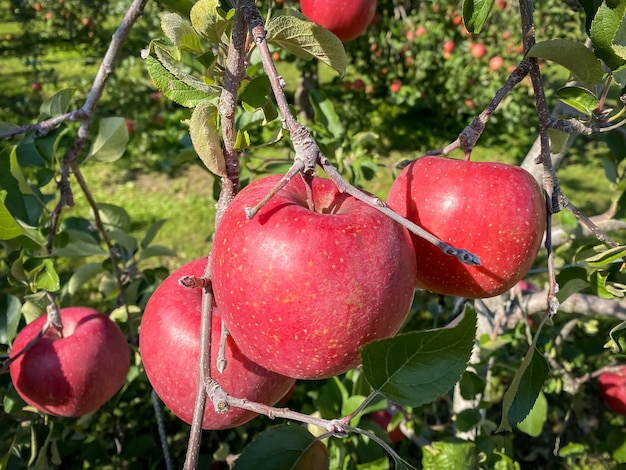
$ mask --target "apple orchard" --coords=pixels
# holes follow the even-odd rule
[[[119,8],[110,40],[80,2],[11,3],[14,17],[29,25],[41,15],[51,28],[104,47],[89,86],[57,88],[38,79],[28,86],[36,111],[0,118],[0,187],[2,407],[0,468],[209,468],[214,469],[617,468],[626,462],[626,365],[624,361],[626,308],[626,134],[622,129],[626,80],[626,0],[565,2],[478,0],[427,2],[395,0],[207,0],[151,3],[136,0]],[[199,232],[208,235],[195,256],[181,256],[157,242],[164,219],[137,225],[128,214],[148,209],[148,189],[135,205],[121,197],[116,204],[96,198],[93,184],[116,187],[115,173],[149,174],[155,161],[172,179],[189,167],[213,193],[209,213],[177,208],[173,215],[191,215],[177,226],[184,243]],[[149,118],[140,121],[136,99],[138,86],[150,99]],[[185,187],[169,203],[191,198],[191,187]],[[124,44],[137,44],[136,28],[142,49],[129,56]],[[132,73],[119,73],[127,59],[138,68]],[[579,182],[570,178],[575,167],[584,168]],[[608,200],[608,208],[597,202],[596,191]],[[123,95],[123,80],[135,80]]]

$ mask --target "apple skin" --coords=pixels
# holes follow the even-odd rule
[[[180,286],[177,280],[186,275],[202,276],[207,262],[205,258],[199,258],[186,264],[174,272],[160,284],[147,303],[140,326],[139,345],[143,364],[149,380],[158,396],[177,417],[189,424],[192,423],[197,383],[202,294],[200,288],[193,289]],[[271,405],[279,401],[293,386],[295,380],[269,371],[246,358],[241,352],[231,337],[227,338],[226,355],[227,366],[223,374],[218,372],[216,365],[221,333],[221,317],[218,309],[214,307],[212,317],[211,346],[211,376],[217,380],[226,392],[236,397]],[[202,428],[215,430],[235,427],[245,423],[256,417],[256,413],[232,407],[225,413],[216,413],[212,402],[207,398]]]
[[[618,414],[626,416],[626,367],[623,367],[614,372],[604,372],[598,376],[598,383],[599,381],[601,395],[604,401],[611,410]]]
[[[354,0],[348,1],[326,0],[301,0],[300,4],[302,13],[310,20],[327,29],[334,33],[341,40],[346,42],[356,38],[365,31],[374,18],[377,4],[377,0]]]
[[[65,417],[77,417],[95,411],[116,394],[124,383],[130,366],[130,351],[125,337],[117,325],[105,315],[93,309],[85,307],[68,307],[60,310],[63,326],[63,338],[53,326],[46,333],[30,350],[16,359],[10,366],[11,379],[19,395],[30,405],[47,414]],[[45,314],[24,327],[17,336],[11,351],[11,357],[21,351],[42,329],[46,321]]]
[[[542,189],[529,173],[518,167],[501,163],[475,162],[436,156],[418,158],[404,169],[392,185],[387,202],[392,209],[452,246],[472,252],[480,258],[482,266],[468,266],[416,235],[412,235],[417,261],[417,286],[439,294],[476,298],[492,297],[509,290],[528,272],[534,261],[541,244],[546,221],[546,209]]]
[[[393,416],[389,411],[385,410],[380,410],[370,413],[369,418],[370,416],[371,421],[377,424],[384,430],[388,433],[389,438],[391,442],[396,443],[401,441],[406,438],[399,425],[389,431],[389,424],[391,423]]]
[[[311,182],[316,211],[308,209],[306,185],[301,177],[294,178],[280,191],[250,220],[245,219],[244,208],[252,206],[268,194],[281,177],[274,175],[259,179],[242,190],[229,205],[216,231],[212,257],[213,290],[227,327],[244,354],[270,370],[299,379],[320,379],[338,375],[360,364],[359,347],[373,340],[392,336],[399,330],[409,311],[414,294],[415,274],[415,256],[408,231],[374,208],[340,191],[330,180],[316,177]]]

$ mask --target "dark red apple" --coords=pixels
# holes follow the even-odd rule
[[[312,183],[314,211],[307,205],[307,188],[302,178],[296,176],[249,221],[243,209],[253,206],[268,194],[281,177],[275,174],[256,181],[242,190],[228,207],[216,231],[212,257],[213,288],[216,300],[229,330],[244,354],[271,370],[300,379],[317,379],[334,376],[360,364],[359,348],[369,341],[393,335],[400,329],[412,303],[415,281],[415,256],[408,231],[376,209],[340,191],[330,180],[316,177]]]
[[[542,189],[530,174],[521,168],[509,164],[466,161],[437,156],[430,156],[417,159],[404,169],[392,185],[387,203],[396,211],[445,242],[476,254],[481,260],[481,266],[468,266],[418,236],[413,236],[417,265],[417,286],[441,294],[477,298],[496,296],[510,289],[527,273],[534,261],[541,244],[546,222],[546,210]]]
[[[301,0],[301,11],[307,18],[334,33],[337,37],[343,41],[349,41],[361,35],[367,28],[374,18],[377,4],[377,0],[352,0],[348,1],[328,0]]]
[[[63,323],[63,338],[55,328],[49,328],[45,335],[27,352],[10,364],[10,373],[14,386],[21,397],[30,405],[45,413],[65,417],[76,417],[95,411],[111,398],[124,384],[130,363],[130,353],[126,338],[116,324],[105,315],[93,309],[84,307],[68,307],[60,310]],[[11,358],[21,351],[42,330],[47,318],[43,316],[30,323],[18,333],[11,351]]]
[[[598,376],[598,380],[602,397],[604,401],[615,413],[626,416],[626,367],[623,367],[614,372],[604,372]]]
[[[405,436],[399,426],[397,426],[391,429],[388,429],[393,417],[389,411],[385,410],[378,410],[380,411],[371,412],[369,416],[372,421],[380,426],[384,430],[388,433],[389,438],[393,443],[399,442],[405,438]]]
[[[139,343],[142,360],[148,378],[157,394],[174,414],[187,423],[192,423],[197,383],[201,313],[201,289],[192,289],[181,286],[177,281],[185,275],[202,276],[206,263],[206,258],[201,258],[188,263],[171,274],[155,291],[148,302],[141,321]],[[242,354],[232,338],[228,338],[225,352],[227,364],[224,373],[219,374],[216,365],[221,333],[221,317],[218,309],[214,308],[212,319],[211,352],[211,374],[230,395],[270,405],[281,399],[295,383],[293,379],[271,372],[249,360]],[[235,427],[251,420],[257,414],[238,408],[231,408],[225,413],[216,414],[213,404],[207,399],[203,423],[203,429],[222,429]]]

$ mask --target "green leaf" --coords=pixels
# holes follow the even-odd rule
[[[217,108],[208,100],[203,100],[197,104],[193,111],[190,122],[190,135],[193,146],[199,157],[209,171],[218,176],[223,177],[227,177],[226,164],[222,149],[217,126],[217,121],[218,117]]]
[[[484,25],[495,2],[495,0],[464,0],[463,5],[463,17],[466,29],[471,33],[478,34],[480,33]]]
[[[128,143],[129,137],[128,127],[124,118],[120,117],[110,117],[100,119],[99,124],[98,132],[88,154],[87,158],[94,158],[99,161],[106,162],[113,162],[121,158],[125,151]]]
[[[180,51],[186,50],[198,54],[203,53],[198,35],[192,26],[180,16],[175,13],[165,13],[161,19],[161,27],[168,39],[175,45],[178,50],[178,53],[176,59],[180,61]]]
[[[610,332],[609,331],[610,340],[605,344],[605,348],[609,348],[613,353],[624,353],[626,350],[626,321],[624,321],[612,328]]]
[[[586,31],[589,36],[590,33],[591,25],[597,11],[600,6],[603,2],[603,0],[579,0],[584,9],[585,13],[585,23]]]
[[[76,269],[70,278],[67,286],[68,292],[72,295],[76,294],[82,285],[99,274],[105,271],[105,270],[101,263],[91,262],[93,263],[87,263],[80,266]]]
[[[16,220],[6,206],[5,201],[7,197],[7,192],[3,190],[0,190],[0,239],[7,240],[11,240],[21,236],[25,236],[41,247],[45,246],[47,242],[44,236],[37,230],[33,227],[30,227]]]
[[[54,267],[53,261],[51,259],[43,258],[31,258],[24,261],[23,267],[29,281],[32,285],[33,290],[43,290],[53,292],[60,289],[60,279]]]
[[[242,103],[248,106],[253,110],[263,108],[270,99],[272,91],[268,76],[266,75],[260,75],[249,82],[245,89],[241,94],[241,99]]]
[[[623,20],[624,14],[626,7],[626,0],[605,1],[597,10],[591,25],[590,36],[595,53],[598,58],[602,59],[611,70],[615,70],[622,66],[626,61],[616,53],[614,44],[618,30]]]
[[[364,374],[372,387],[394,403],[415,407],[431,402],[449,391],[459,380],[469,360],[474,342],[476,327],[476,312],[468,307],[458,325],[452,327],[401,334],[392,338],[374,341],[364,346],[361,350]]]
[[[0,295],[0,344],[10,345],[15,337],[18,329],[21,316],[21,303],[19,299],[12,295]]]
[[[597,254],[586,259],[586,262],[592,267],[600,267],[605,266],[621,259],[626,256],[626,248],[625,244],[620,246],[614,247],[603,251]]]
[[[556,154],[562,151],[566,144],[569,138],[569,134],[565,132],[550,128],[549,130],[550,146],[550,150],[552,154]]]
[[[194,0],[157,0],[157,3],[166,6],[168,10],[174,11],[178,13],[183,17],[189,17],[190,11],[194,4]]]
[[[438,441],[423,447],[422,458],[422,466],[426,469],[449,470],[472,470],[478,468],[478,463],[474,443],[454,438],[444,441]]]
[[[106,203],[98,203],[97,205],[100,217],[104,225],[113,228],[128,232],[131,228],[131,218],[127,211],[123,207]]]
[[[63,247],[58,248],[54,250],[54,255],[64,257],[75,257],[98,256],[107,255],[107,252],[99,245],[95,243],[91,243],[84,241],[78,241],[69,244]]]
[[[596,85],[602,82],[604,71],[601,63],[591,50],[586,47],[582,43],[571,40],[563,39],[553,39],[536,43],[527,53],[527,57],[536,57],[550,60],[568,69],[576,79],[588,86]]]
[[[167,256],[176,257],[176,251],[170,248],[164,246],[156,245],[150,245],[142,250],[140,258],[141,260],[146,259],[152,257],[158,257]]]
[[[538,437],[542,433],[544,425],[547,419],[547,411],[548,405],[546,397],[543,393],[539,393],[534,405],[527,417],[516,426],[519,430],[533,437]]]
[[[141,242],[142,249],[147,248],[152,242],[161,228],[166,223],[166,219],[160,219],[150,225],[146,231],[144,237]]]
[[[58,91],[51,97],[42,103],[39,111],[44,119],[61,115],[67,113],[72,98],[76,90],[77,89],[72,87]]]
[[[228,22],[220,13],[220,0],[198,0],[191,9],[190,14],[191,23],[198,32],[215,44],[220,43],[222,36],[228,26]]]
[[[347,66],[347,57],[342,42],[334,34],[309,20],[295,10],[287,9],[282,9],[266,25],[268,43],[275,45],[305,60],[316,58],[336,70],[340,76],[344,76]]]
[[[599,104],[598,98],[590,91],[584,88],[575,86],[571,86],[560,88],[556,93],[559,99],[572,107],[588,116],[592,114]]]
[[[502,418],[498,431],[511,431],[511,425],[516,425],[525,419],[530,412],[549,374],[549,367],[547,362],[534,345],[529,350],[515,375],[512,383],[504,394]]]
[[[321,448],[317,447],[318,440],[301,425],[288,424],[270,428],[256,435],[254,439],[243,451],[235,461],[234,470],[247,470],[253,468],[257,470],[274,470],[303,469],[307,468],[315,470],[329,467],[327,447]],[[313,456],[307,453],[313,448]],[[304,467],[305,462],[312,465]]]
[[[332,101],[328,99],[324,93],[318,90],[312,90],[309,95],[310,101],[314,110],[315,122],[320,124],[330,131],[333,136],[340,137],[344,134],[344,128],[339,117],[336,112]]]
[[[196,81],[191,81],[192,85],[181,80],[168,71],[158,59],[150,55],[146,57],[146,64],[149,74],[155,85],[167,98],[185,107],[194,107],[199,102],[212,96],[211,91],[213,90],[202,82]]]

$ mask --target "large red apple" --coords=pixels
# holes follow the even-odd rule
[[[368,27],[374,17],[377,4],[377,0],[301,0],[301,11],[307,18],[332,32],[340,39],[345,42],[353,39],[362,34]]]
[[[244,208],[253,206],[269,193],[281,176],[275,175],[260,179],[243,189],[228,207],[216,231],[212,257],[213,290],[227,327],[244,354],[271,370],[300,379],[320,379],[342,373],[360,364],[359,348],[368,342],[396,334],[405,319],[413,299],[415,280],[415,258],[409,234],[405,229],[372,207],[340,191],[329,179],[314,177],[312,184],[314,211],[307,205],[307,188],[302,178],[295,177],[265,205],[254,218],[247,221]]]
[[[130,366],[130,353],[126,339],[117,325],[105,315],[88,307],[69,307],[60,310],[63,323],[63,338],[55,328],[49,328],[45,335],[27,352],[10,364],[10,374],[17,392],[28,404],[47,414],[68,417],[80,416],[96,410],[111,398],[123,385]],[[18,333],[11,351],[11,358],[21,351],[42,330],[47,318],[43,316],[30,323]]]
[[[188,263],[171,274],[155,291],[148,302],[141,321],[139,343],[142,360],[148,378],[157,394],[174,414],[187,423],[192,423],[196,392],[198,368],[201,313],[201,289],[191,289],[179,285],[178,280],[185,275],[202,276],[206,263],[206,258],[201,258]],[[272,405],[282,398],[294,384],[295,380],[269,371],[244,357],[231,337],[227,339],[225,354],[227,365],[224,373],[218,373],[216,365],[221,333],[221,321],[218,309],[214,308],[212,318],[211,353],[211,374],[230,395]],[[257,414],[238,408],[231,408],[225,413],[216,413],[212,403],[207,399],[203,423],[203,429],[223,429],[238,426],[253,419]]]
[[[417,286],[441,294],[477,298],[499,295],[514,286],[529,270],[540,247],[546,222],[546,210],[542,189],[529,173],[518,167],[500,163],[474,162],[435,156],[418,158],[404,169],[392,185],[387,202],[394,210],[454,247],[465,249],[477,255],[481,261],[481,266],[468,266],[418,236],[413,236],[417,265]]]
[[[606,404],[617,414],[626,415],[626,366],[614,372],[604,372],[598,376],[598,380],[602,397]]]

